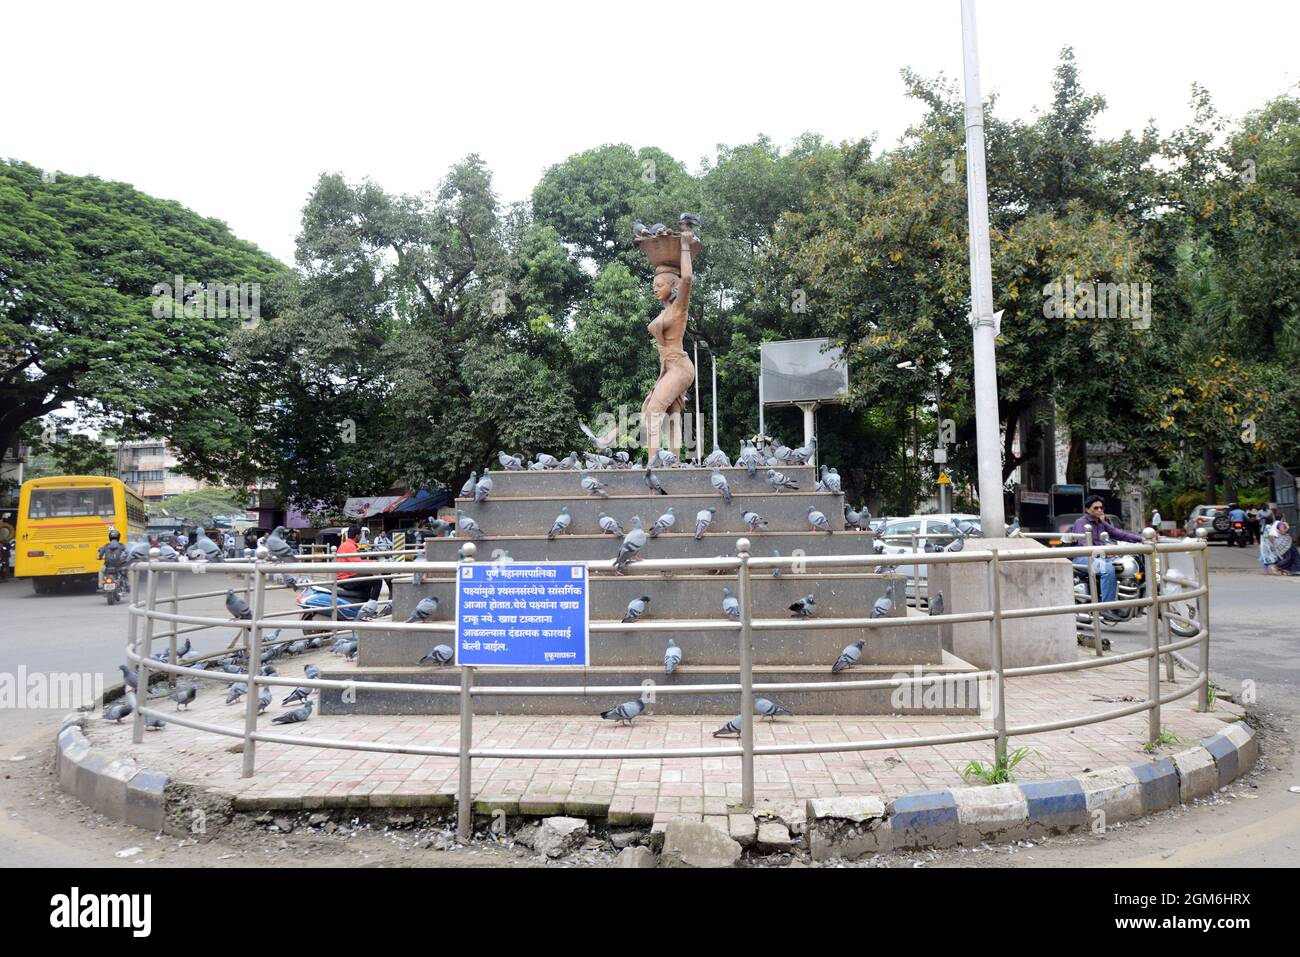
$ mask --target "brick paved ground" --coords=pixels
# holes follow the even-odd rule
[[[143,745],[132,745],[130,719],[118,725],[93,717],[86,732],[94,744],[184,782],[231,792],[246,806],[380,806],[449,802],[458,779],[456,759],[258,744],[257,775],[241,779],[238,741],[173,725],[146,735]],[[678,816],[718,816],[740,797],[739,757],[559,760],[479,759],[473,763],[473,788],[477,798],[523,813],[604,813],[625,821]],[[963,785],[960,769],[972,760],[991,761],[991,741],[946,746],[804,755],[760,756],[755,759],[755,798],[777,802],[838,795],[878,794],[887,800],[907,792]],[[642,717],[630,728],[593,718],[477,716],[473,743],[479,748],[674,748],[736,746],[734,739],[715,739],[710,734],[724,722],[718,717]],[[1144,663],[1132,663],[1075,673],[1012,680],[1007,687],[1009,725],[1046,722],[1123,707],[1124,696],[1144,697],[1147,677]],[[1013,739],[1011,747],[1026,746],[1034,752],[1017,769],[1018,780],[1042,779],[1143,760],[1148,718],[1144,712],[1107,723]],[[756,725],[756,745],[894,738],[991,729],[990,716],[946,716],[785,718]],[[280,691],[260,726],[293,735],[455,747],[460,731],[456,717],[354,717],[314,715],[306,724],[271,726],[287,688]],[[1198,714],[1193,695],[1163,708],[1163,727],[1190,743],[1215,732],[1241,712],[1221,701],[1212,714]],[[219,686],[204,686],[190,711],[197,719],[242,728],[243,706],[225,706]],[[175,703],[155,701],[154,707],[173,712]]]

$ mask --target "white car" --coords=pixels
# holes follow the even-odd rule
[[[954,515],[939,515],[913,516],[888,521],[875,541],[876,554],[896,555],[913,554],[913,535],[915,535],[915,546],[918,552],[932,552],[946,549],[959,539],[964,541],[966,534],[960,528],[961,520],[973,520],[977,522],[980,516]],[[916,566],[909,564],[900,564],[894,569],[911,579],[918,574]],[[921,564],[919,568],[919,579],[926,582],[928,564]]]

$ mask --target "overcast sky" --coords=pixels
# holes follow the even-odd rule
[[[838,140],[873,134],[890,146],[921,111],[904,96],[898,69],[962,76],[958,0],[912,0],[906,3],[790,2],[702,0],[696,5],[605,2],[344,3],[265,0],[255,3],[8,3],[0,27],[0,81],[6,94],[0,153],[50,169],[120,180],[229,223],[235,233],[290,262],[302,204],[322,170],[376,181],[392,192],[430,190],[455,160],[473,151],[486,158],[502,200],[525,199],[544,168],[578,151],[609,142],[660,146],[693,168],[720,143],[740,144],[764,132],[783,144],[807,130]],[[1112,136],[1155,119],[1163,132],[1186,122],[1191,82],[1206,84],[1221,111],[1237,117],[1300,81],[1300,3],[1104,0],[1065,2],[982,0],[979,25],[984,91],[999,95],[999,115],[1027,117],[1050,101],[1051,72],[1061,46],[1074,45],[1086,87],[1108,99],[1099,131]]]

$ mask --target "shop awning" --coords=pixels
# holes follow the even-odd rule
[[[395,496],[380,496],[348,498],[345,503],[343,511],[348,517],[361,519],[379,515],[408,496],[404,495],[397,495]]]

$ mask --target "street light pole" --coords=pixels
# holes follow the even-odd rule
[[[993,312],[984,133],[974,0],[962,0],[962,13],[970,266],[971,276],[971,318],[973,325],[974,348],[973,355],[981,526],[990,537],[1001,536],[1005,526],[995,344],[998,318]]]

